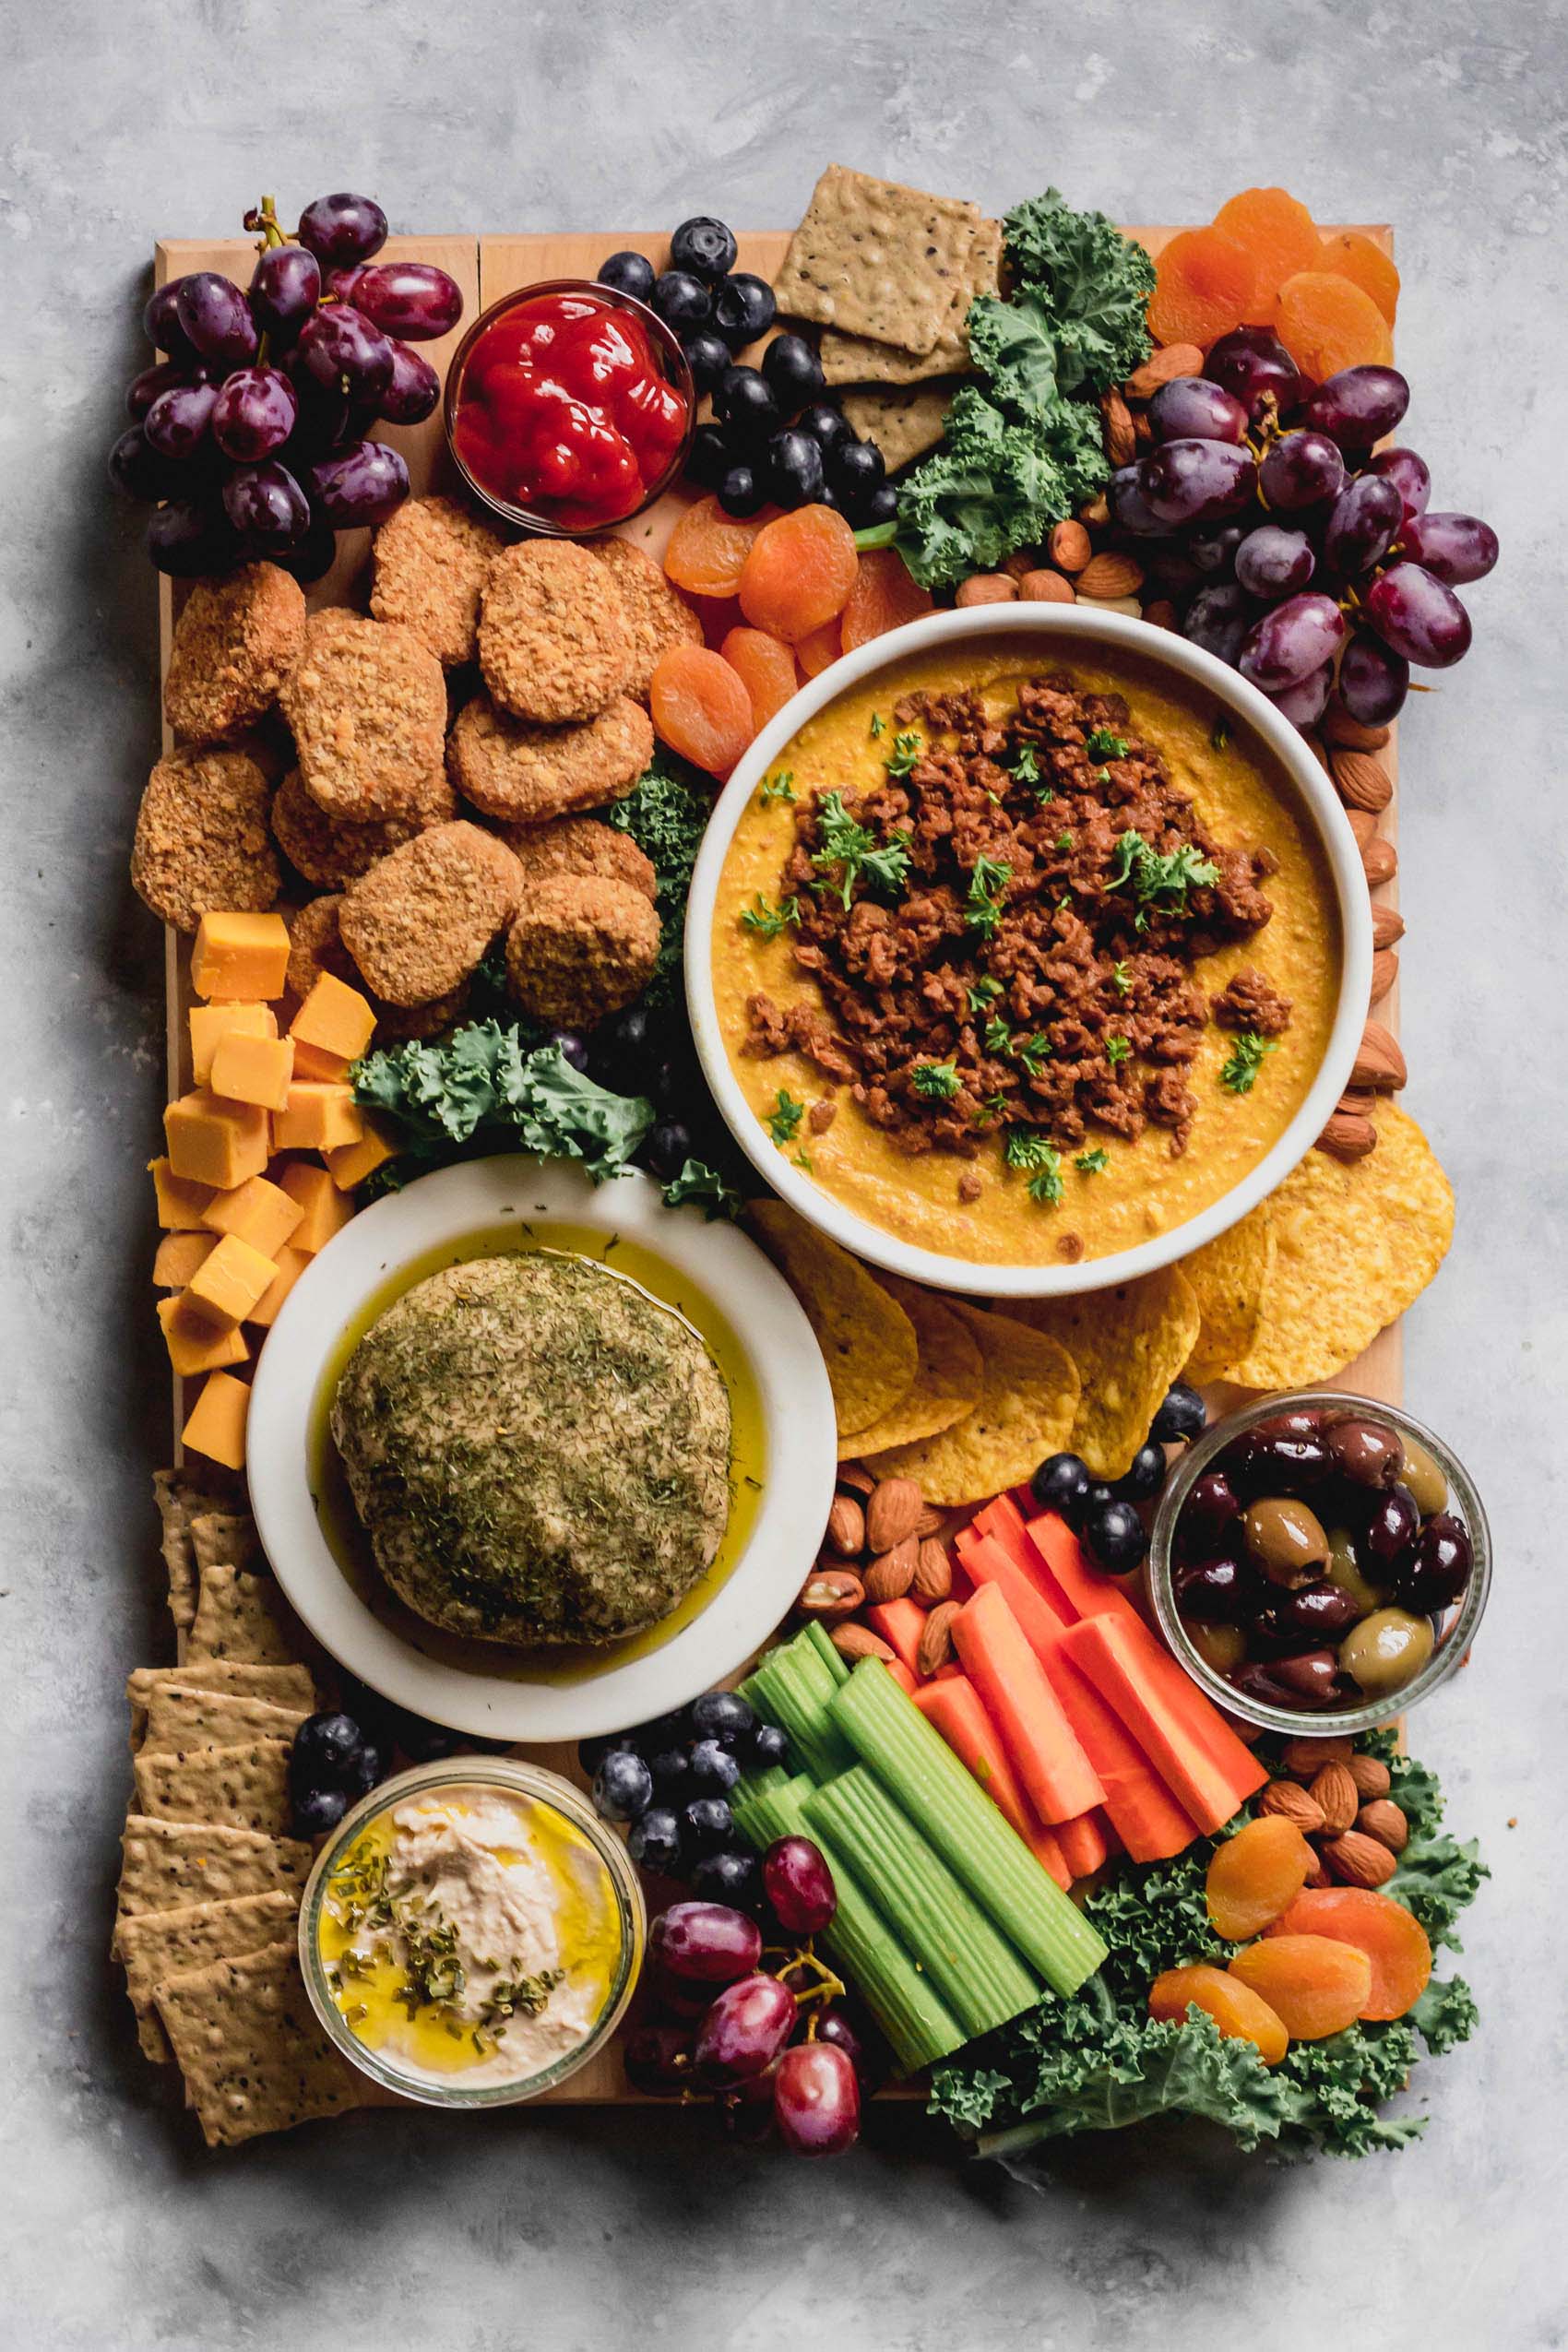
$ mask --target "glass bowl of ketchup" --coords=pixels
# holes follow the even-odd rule
[[[457,470],[478,501],[498,517],[528,531],[552,536],[584,536],[624,521],[647,508],[681,473],[694,429],[696,398],[686,358],[671,330],[642,302],[596,282],[567,279],[540,282],[508,294],[482,313],[465,335],[448,372],[444,406],[445,437]]]

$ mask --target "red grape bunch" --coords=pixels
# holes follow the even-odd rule
[[[1313,386],[1270,328],[1243,327],[1218,339],[1207,355],[1204,375],[1166,382],[1148,405],[1153,442],[1141,459],[1115,473],[1106,494],[1115,523],[1146,546],[1146,569],[1179,603],[1182,634],[1245,675],[1300,729],[1313,725],[1335,690],[1350,716],[1366,726],[1387,725],[1406,700],[1411,666],[1451,667],[1469,647],[1472,624],[1455,588],[1486,576],[1498,558],[1497,536],[1474,516],[1428,512],[1431,476],[1423,459],[1408,446],[1376,447],[1401,423],[1409,401],[1408,380],[1391,366],[1355,365]]]
[[[303,211],[295,241],[285,238],[269,196],[244,222],[259,238],[257,260],[247,291],[215,271],[196,271],[163,284],[147,303],[142,325],[162,357],[135,378],[126,396],[132,424],[113,445],[108,468],[115,487],[154,506],[146,537],[154,565],[177,576],[220,574],[245,561],[271,560],[308,584],[330,568],[337,531],[383,522],[409,493],[408,468],[397,449],[367,436],[376,420],[410,425],[430,415],[441,393],[437,373],[412,345],[445,335],[461,316],[462,292],[447,273],[423,262],[374,262],[389,233],[386,213],[370,198],[343,192],[317,198]]]
[[[812,1939],[830,1925],[837,1905],[830,1869],[814,1842],[792,1835],[770,1846],[761,1866],[768,1930],[784,1942],[765,1947],[765,1928],[744,1911],[701,1900],[677,1902],[652,1921],[645,1980],[650,2009],[625,2044],[624,2065],[633,2086],[657,2097],[714,2097],[729,2131],[744,2141],[759,2142],[775,2134],[791,2153],[815,2157],[842,2153],[857,2139],[862,2090],[869,2096],[884,2077],[887,2061],[873,2028],[849,2007],[842,1982],[813,1950]]]

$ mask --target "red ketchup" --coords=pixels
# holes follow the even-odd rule
[[[688,401],[666,378],[645,325],[635,314],[585,292],[532,297],[511,307],[475,342],[463,371],[453,428],[455,450],[480,486],[496,499],[537,512],[570,530],[588,530],[623,518],[636,509],[668,469],[687,431]]]

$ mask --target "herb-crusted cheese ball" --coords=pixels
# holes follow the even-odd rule
[[[543,1253],[478,1260],[445,1269],[407,1291],[371,1326],[346,1365],[331,1410],[331,1428],[382,1574],[406,1604],[430,1621],[469,1637],[513,1644],[609,1643],[667,1617],[713,1562],[728,1517],[731,1411],[726,1384],[697,1335],[678,1316],[633,1285],[580,1258]]]

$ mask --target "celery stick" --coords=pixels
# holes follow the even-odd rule
[[[770,1651],[741,1687],[741,1693],[762,1717],[781,1727],[790,1738],[795,1760],[816,1781],[826,1780],[854,1763],[854,1752],[832,1720],[830,1704],[839,1684],[805,1635],[802,1634]]]
[[[834,1645],[825,1627],[817,1621],[810,1621],[802,1630],[802,1638],[827,1667],[837,1684],[848,1680],[850,1669],[848,1661]]]
[[[1028,1963],[1059,1995],[1072,1992],[1103,1963],[1107,1950],[1096,1931],[1039,1862],[941,1736],[893,1681],[881,1662],[871,1658],[858,1664],[833,1701],[832,1715],[880,1781]]]
[[[804,1807],[812,1835],[822,1832],[839,1846],[903,1946],[930,1977],[969,2036],[981,2034],[1007,2021],[1037,2000],[1041,1988],[935,1852],[864,1765],[857,1765],[817,1790]]]

